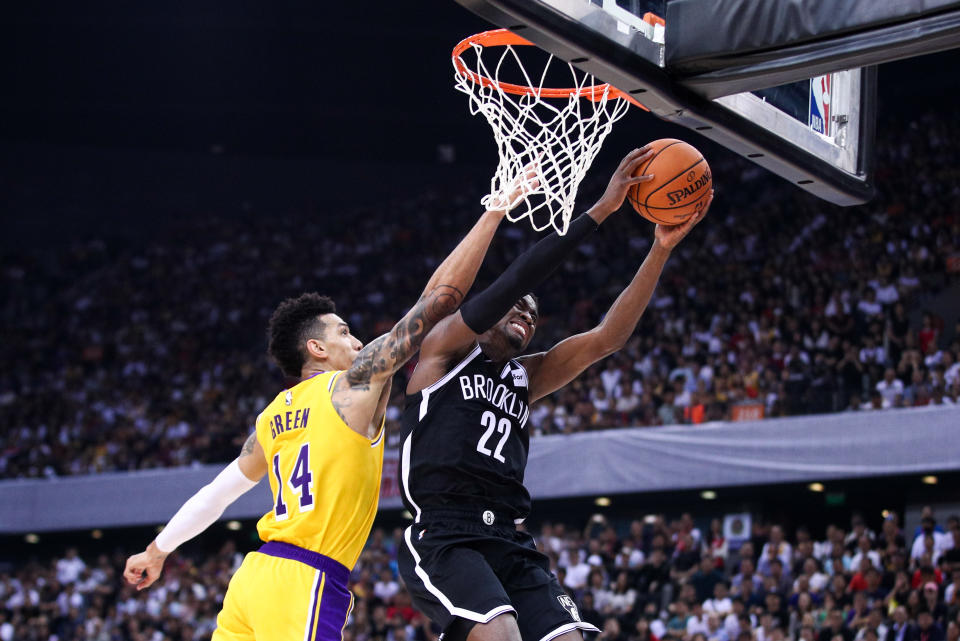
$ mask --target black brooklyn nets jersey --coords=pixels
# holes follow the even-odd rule
[[[491,363],[477,346],[445,376],[419,393],[408,396],[402,422],[402,442],[400,472],[404,503],[418,521],[421,512],[433,508],[477,508],[494,511],[519,521],[529,514],[530,496],[522,484],[529,446],[527,426],[529,417],[527,372],[516,359],[500,364]]]

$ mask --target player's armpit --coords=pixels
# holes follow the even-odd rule
[[[241,472],[251,481],[257,482],[266,475],[268,468],[265,454],[256,436],[256,432],[252,432],[242,447],[241,452],[237,460]]]
[[[615,352],[621,347],[617,344],[604,342],[604,334],[595,329],[565,339],[546,352],[525,356],[518,359],[527,371],[529,384],[529,402],[531,403],[550,394],[566,385],[592,364]]]

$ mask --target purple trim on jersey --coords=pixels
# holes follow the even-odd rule
[[[311,551],[289,543],[278,541],[271,541],[263,544],[258,551],[271,556],[298,561],[323,572],[327,574],[327,585],[336,585],[344,590],[348,596],[349,594],[346,588],[349,580],[350,571],[347,567],[336,561],[317,552]]]
[[[352,595],[346,587],[333,582],[327,582],[322,593],[316,631],[314,637],[315,641],[338,641],[342,640],[342,634],[352,603]]]
[[[335,381],[340,372],[337,372],[332,376],[328,385],[328,392],[331,391]]]

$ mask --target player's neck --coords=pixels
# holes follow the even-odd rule
[[[309,378],[325,372],[326,370],[319,364],[310,364],[303,367],[301,371],[301,380],[305,380]]]
[[[514,357],[513,350],[508,347],[499,347],[489,342],[480,342],[479,345],[484,356],[495,363],[503,363]]]

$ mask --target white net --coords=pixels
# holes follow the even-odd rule
[[[489,48],[472,41],[470,47],[454,57],[457,89],[469,96],[471,115],[482,114],[493,129],[499,153],[499,162],[491,183],[490,193],[480,201],[487,209],[513,208],[507,218],[515,222],[526,217],[535,230],[540,231],[552,226],[560,235],[565,234],[573,212],[578,188],[615,122],[626,113],[630,104],[608,85],[596,85],[593,76],[575,69],[571,64],[549,56],[541,72],[532,78],[525,68],[516,49],[522,45],[506,45]],[[569,73],[570,88],[560,90],[544,87],[548,74],[553,78],[558,72]],[[518,75],[523,85],[506,82]],[[483,62],[484,49],[491,49],[486,53],[490,64]]]

